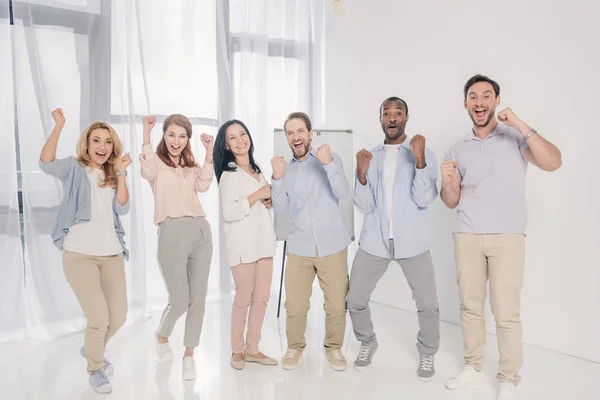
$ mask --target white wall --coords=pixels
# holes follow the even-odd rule
[[[463,0],[446,1],[344,0],[344,14],[328,18],[327,47],[326,128],[349,128],[355,131],[355,150],[374,147],[383,137],[378,120],[378,106],[387,96],[400,96],[408,102],[410,118],[406,129],[409,134],[423,133],[440,160],[452,143],[470,131],[470,121],[462,105],[462,88],[466,80],[475,73],[487,74],[501,85],[501,107],[511,106],[517,115],[559,147],[563,154],[563,167],[555,173],[546,173],[531,167],[528,174],[528,195],[527,264],[522,299],[522,316],[525,342],[549,349],[600,362],[600,219],[598,162],[592,160],[600,148],[600,2],[593,0],[554,2],[543,0],[506,0],[502,2]],[[451,233],[454,212],[445,208],[438,198],[430,211],[435,237],[434,256],[442,320],[459,322]],[[378,286],[372,300],[414,311],[409,289],[398,266],[392,265]],[[493,319],[488,307],[488,332],[494,332]],[[357,237],[363,222],[357,213]]]

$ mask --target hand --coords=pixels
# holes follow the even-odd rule
[[[128,166],[131,164],[132,160],[130,154],[131,153],[126,153],[126,154],[115,160],[115,168],[117,172],[125,172]]]
[[[287,164],[283,157],[275,157],[271,159],[272,170],[273,170],[272,177],[275,181],[281,178],[285,173],[285,171]]]
[[[511,108],[506,108],[497,113],[497,119],[504,124],[510,127],[517,128],[518,126],[521,122],[516,116],[512,110]]]
[[[271,187],[272,186],[268,185],[260,188],[257,192],[260,200],[264,200],[272,198],[271,197]]]
[[[451,181],[457,172],[458,164],[457,162],[450,160],[443,162],[440,167],[441,171],[442,179],[442,181]]]
[[[333,161],[333,156],[332,158],[330,147],[328,144],[324,144],[317,149],[317,153],[316,154],[318,159],[320,160],[323,165],[326,165]]]
[[[156,124],[157,121],[155,116],[147,116],[143,118],[143,126],[144,132],[151,132],[151,131]]]
[[[268,209],[272,208],[272,205],[271,198],[267,198],[269,199],[264,199],[263,202],[264,206]]]
[[[357,160],[357,173],[359,180],[363,185],[366,184],[366,178],[367,174],[372,158],[372,153],[365,149],[363,149],[358,152],[356,156]]]
[[[417,168],[421,169],[425,167],[425,146],[426,140],[424,136],[420,135],[416,135],[411,139],[410,143],[413,153],[417,162]]]
[[[61,127],[64,126],[64,125],[66,121],[63,112],[62,108],[58,108],[51,112],[51,115],[54,120],[56,125]]]
[[[209,150],[212,154],[212,151],[214,143],[214,137],[208,134],[204,133],[202,133],[200,138],[202,143],[208,152]]]

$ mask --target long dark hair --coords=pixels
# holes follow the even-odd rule
[[[249,130],[243,122],[235,119],[233,119],[224,123],[219,129],[215,141],[213,149],[213,160],[216,178],[219,183],[223,172],[228,171],[236,171],[238,167],[228,165],[232,162],[235,163],[235,156],[231,151],[226,148],[226,132],[229,126],[236,124],[239,124],[247,134],[250,141],[250,147],[248,153],[250,165],[255,172],[261,173],[259,166],[255,163],[253,154],[254,148],[252,137]]]

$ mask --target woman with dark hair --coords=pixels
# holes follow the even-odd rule
[[[232,119],[221,126],[217,135],[213,152],[217,180],[219,184],[222,214],[228,262],[231,267],[236,290],[232,311],[231,334],[232,355],[230,363],[233,368],[240,370],[244,368],[246,362],[255,362],[264,365],[277,365],[277,361],[259,351],[258,345],[261,337],[262,326],[270,293],[276,242],[271,213],[270,187],[253,158],[254,147],[250,133],[243,122]],[[247,321],[247,334],[244,338]]]
[[[153,116],[143,118],[144,138],[143,151],[140,156],[142,177],[150,182],[155,200],[154,222],[159,227],[158,236],[158,262],[169,296],[169,302],[164,311],[155,337],[158,361],[173,361],[173,356],[168,340],[178,319],[187,311],[184,337],[183,380],[193,380],[196,376],[196,369],[193,357],[194,348],[198,346],[203,322],[210,266],[213,251],[211,230],[198,197],[198,192],[205,192],[210,188],[214,172],[212,156],[213,136],[201,134],[201,141],[206,149],[206,158],[202,168],[197,164],[191,150],[192,125],[187,117],[177,114],[167,116],[163,123],[163,136],[154,153],[151,149],[151,131],[157,119]]]

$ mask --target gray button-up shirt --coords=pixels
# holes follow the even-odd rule
[[[483,140],[471,133],[451,147],[444,159],[458,162],[458,171],[462,177],[460,199],[457,208],[457,217],[453,232],[457,233],[490,234],[515,233],[524,234],[527,216],[526,209],[525,189],[526,173],[528,163],[522,155],[528,145],[521,134],[514,129],[499,123],[495,130]]]

